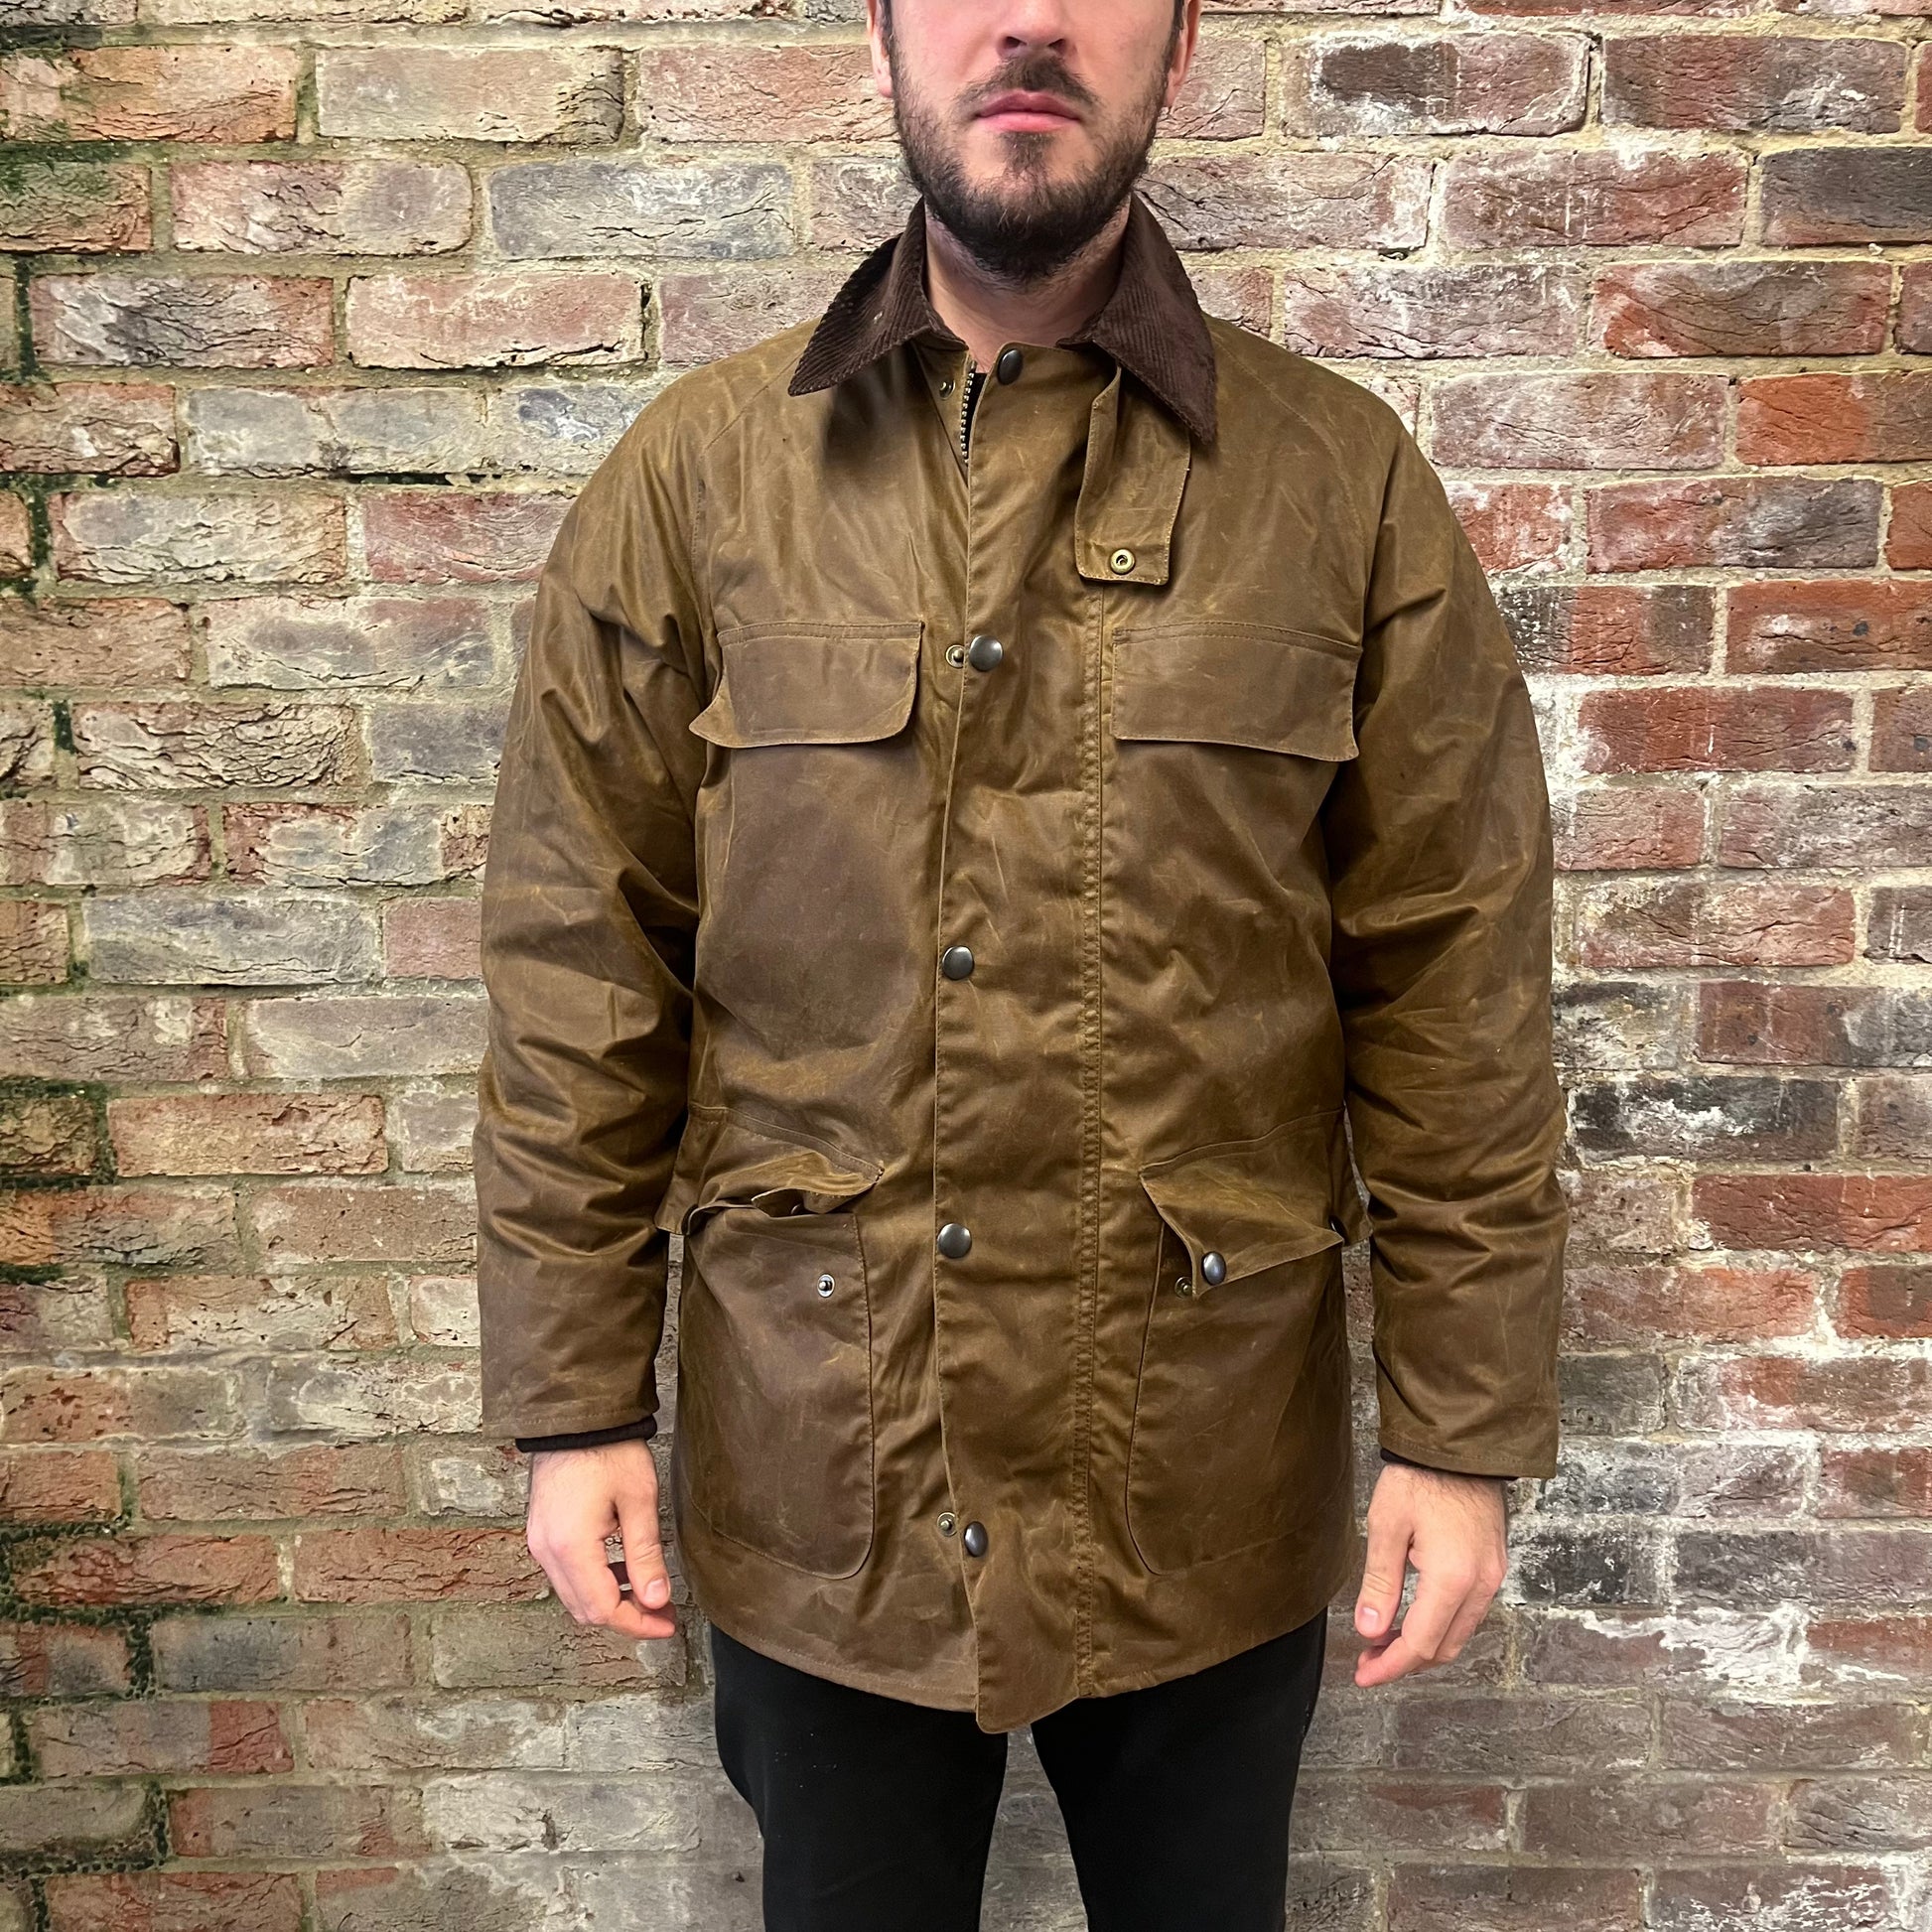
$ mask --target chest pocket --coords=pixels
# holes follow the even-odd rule
[[[1197,620],[1124,627],[1113,636],[1112,735],[1123,740],[1192,741],[1258,749],[1335,761],[1354,758],[1353,695],[1359,646],[1311,632],[1270,624],[1230,621]]]
[[[782,744],[862,743],[894,736],[908,723],[916,690],[922,620],[820,622],[786,621],[731,626],[719,632],[721,672],[710,703],[690,721],[690,731],[728,749]]]

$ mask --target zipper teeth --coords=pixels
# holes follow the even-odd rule
[[[975,385],[983,372],[969,366],[961,385],[961,400],[958,430],[958,438],[962,462],[969,462],[968,432],[970,407]]]

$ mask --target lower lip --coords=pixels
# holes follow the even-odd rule
[[[987,125],[1004,130],[1019,131],[1045,131],[1074,125],[1073,117],[1044,110],[1003,110],[980,116]]]

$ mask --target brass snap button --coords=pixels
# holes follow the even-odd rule
[[[833,1295],[835,1288],[835,1277],[829,1273],[823,1273],[817,1278],[816,1291],[820,1298],[829,1298]]]
[[[1135,554],[1130,548],[1122,547],[1114,550],[1109,559],[1110,568],[1117,574],[1124,574],[1131,571],[1135,565]]]
[[[940,1513],[937,1519],[937,1525],[939,1532],[942,1536],[950,1537],[954,1534],[957,1522],[955,1514],[949,1510]]]
[[[961,665],[965,661],[966,653],[965,647],[957,641],[947,646],[944,654],[947,662],[951,665],[956,667]]]

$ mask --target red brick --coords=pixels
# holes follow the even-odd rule
[[[149,1773],[262,1774],[292,1769],[293,1758],[275,1706],[264,1703],[144,1700],[47,1707],[29,1714],[29,1728],[40,1770],[46,1777],[104,1776]]]
[[[637,95],[645,139],[673,142],[751,142],[876,141],[893,135],[892,104],[873,87],[869,52],[863,44],[797,44],[760,48],[736,42],[698,42],[644,50],[637,59]]]
[[[11,147],[8,173],[0,192],[0,248],[25,255],[38,252],[112,253],[145,249],[152,245],[151,170],[136,164],[40,158],[21,145]],[[7,301],[12,302],[11,282],[6,283]]]
[[[1879,1685],[1932,1690],[1932,1614],[1882,1614],[1869,1616],[1813,1616],[1806,1624],[1806,1683],[1866,1695]]]
[[[1831,1434],[1911,1427],[1910,1416],[1932,1390],[1932,1367],[1924,1359],[1849,1354],[1827,1359],[1782,1355],[1709,1357],[1686,1361],[1680,1376],[1679,1415],[1685,1426],[1698,1429],[1803,1429]]]
[[[1722,459],[1725,385],[1721,375],[1591,372],[1543,374],[1473,374],[1449,377],[1434,390],[1435,434],[1429,454],[1443,466],[1579,471],[1609,469],[1704,469]]]
[[[421,1826],[419,1796],[412,1790],[310,1784],[200,1787],[173,1791],[169,1797],[170,1844],[179,1859],[266,1859],[326,1863],[345,1858],[362,1860],[396,1858],[428,1850]]]
[[[50,985],[64,982],[69,976],[69,918],[64,904],[0,899],[0,981],[10,985]]]
[[[18,1267],[87,1264],[146,1267],[219,1264],[234,1259],[233,1202],[226,1190],[150,1185],[0,1191],[0,1262]]]
[[[109,1100],[106,1117],[120,1174],[298,1173],[353,1174],[381,1172],[386,1164],[382,1101],[378,1095],[327,1094],[205,1094]]]
[[[1817,1511],[1822,1516],[1921,1521],[1932,1517],[1932,1449],[1913,1447],[1881,1447],[1839,1449],[1827,1448],[1820,1453]]]
[[[1686,675],[1713,668],[1716,599],[1710,587],[1687,585],[1629,586],[1598,583],[1576,586],[1509,585],[1501,588],[1499,601],[1510,621],[1526,670],[1620,677]]]
[[[1787,465],[1920,462],[1932,456],[1932,374],[1880,372],[1823,372],[1750,378],[1738,384],[1737,455],[1741,462],[1760,466]]]
[[[1843,964],[1855,957],[1855,908],[1851,893],[1830,887],[1797,885],[1713,887],[1690,881],[1655,885],[1647,882],[1597,889],[1579,902],[1577,951],[1580,963],[1593,968],[1646,969],[1722,966],[1813,966]]]
[[[1731,246],[1743,238],[1746,157],[1729,151],[1694,153],[1664,147],[1539,150],[1533,142],[1526,148],[1452,157],[1445,166],[1443,238],[1452,247],[1541,247],[1625,246],[1658,243],[1687,248]]]
[[[1901,1263],[1848,1268],[1842,1276],[1834,1320],[1836,1330],[1849,1338],[1867,1340],[1911,1340],[1932,1338],[1932,1264]]]
[[[1454,483],[1447,491],[1457,518],[1486,571],[1494,573],[1539,563],[1554,564],[1565,554],[1572,530],[1568,490],[1557,484],[1517,483],[1467,480]]]
[[[29,293],[33,325],[44,355],[51,361],[103,366],[173,366],[271,369],[312,367],[334,359],[333,284],[319,277],[103,272],[37,277]]]
[[[1708,1173],[1694,1178],[1693,1210],[1719,1242],[1735,1248],[1804,1250],[1837,1248],[1869,1253],[1932,1253],[1932,1175],[1903,1174],[1760,1173]]]
[[[1760,31],[1747,34],[1618,34],[1603,43],[1602,118],[1606,124],[1782,134],[1799,128],[1808,133],[1837,129],[1867,133],[1895,133],[1901,125],[1906,52],[1898,43],[1855,36],[1786,36]]]
[[[1892,988],[1712,980],[1700,985],[1698,1049],[1703,1058],[1765,1065],[1825,1064],[1854,1066],[1881,1063],[1894,1051],[1909,1060],[1915,1051],[1909,992]]]
[[[50,1064],[60,1067],[65,1078],[72,1080],[181,1082],[219,1077],[226,1070],[225,1010],[219,1002],[184,997],[153,998],[91,994],[81,997],[22,995],[0,1003],[0,1078],[45,1077]]]
[[[630,276],[606,272],[541,272],[497,269],[485,274],[416,274],[354,277],[349,282],[345,318],[351,360],[364,367],[483,368],[556,362],[621,362],[633,360],[641,353],[642,298],[638,282]]]
[[[0,1521],[27,1524],[103,1521],[116,1516],[121,1508],[116,1458],[109,1450],[47,1449],[0,1453]]]
[[[281,1594],[275,1547],[267,1538],[158,1535],[79,1539],[20,1546],[13,1559],[13,1582],[21,1600],[34,1605],[103,1606],[178,1603],[229,1604],[267,1601]]]
[[[1775,1841],[1775,1817],[1780,1795],[1775,1784],[1683,1778],[1632,1779],[1613,1782],[1533,1785],[1523,1793],[1522,1837],[1524,1848],[1534,1856],[1563,1859],[1599,1855],[1607,1845],[1641,1843],[1652,1856],[1722,1855],[1768,1850]]]
[[[133,1688],[126,1635],[118,1628],[77,1623],[18,1622],[0,1625],[0,1696],[31,1699],[124,1694]]]
[[[1605,572],[1706,567],[1739,569],[1864,569],[1876,562],[1881,485],[1865,478],[1727,476],[1601,485],[1590,490],[1586,505],[1589,569]]]
[[[301,1932],[303,1918],[299,1882],[294,1874],[133,1872],[96,1875],[59,1875],[46,1880],[50,1932]]]
[[[369,491],[362,497],[362,517],[369,572],[376,581],[443,584],[453,582],[509,582],[531,580],[538,576],[570,499],[550,492],[481,493],[414,489]]]
[[[161,383],[41,382],[0,386],[0,469],[22,472],[85,472],[97,476],[158,475],[179,467],[174,427],[174,391]],[[0,623],[0,653],[6,649],[8,630],[17,627],[12,618]],[[60,677],[62,683],[82,682],[69,672]]]
[[[1583,768],[1589,771],[1849,770],[1858,751],[1852,695],[1813,688],[1692,686],[1587,693],[1579,708],[1579,725],[1584,734]]]
[[[125,689],[179,684],[188,678],[190,662],[187,613],[179,606],[156,599],[132,597],[122,599],[42,601],[9,598],[0,602],[0,683]]]
[[[328,1444],[289,1449],[193,1451],[156,1449],[143,1453],[136,1464],[143,1517],[163,1521],[270,1520],[331,1515],[400,1514],[407,1508],[400,1452],[390,1446]]]
[[[301,57],[294,48],[207,43],[172,47],[142,45],[18,52],[0,62],[0,127],[15,140],[134,142],[175,141],[243,145],[293,139]]]
[[[1626,263],[1599,275],[1593,290],[1593,341],[1611,353],[1628,356],[1746,355],[1843,355],[1878,352],[1884,345],[1890,291],[1889,269],[1883,263],[1720,261]]]
[[[1553,799],[1553,827],[1558,867],[1573,871],[1661,870],[1690,868],[1702,862],[1704,843],[1704,803],[1696,790],[1647,785],[1640,787],[1608,787],[1570,792]]]
[[[242,1424],[234,1379],[223,1371],[194,1367],[155,1367],[127,1370],[112,1368],[18,1368],[0,1371],[0,1398],[8,1440],[19,1443],[69,1443],[120,1436],[163,1438],[234,1435]]]
[[[138,1349],[153,1350],[209,1347],[243,1347],[279,1352],[290,1349],[351,1349],[390,1346],[397,1332],[384,1279],[377,1277],[216,1277],[181,1275],[132,1280],[125,1287],[131,1340]]]
[[[414,897],[392,901],[384,907],[383,945],[386,970],[392,978],[471,980],[481,978],[481,898]]]
[[[1603,1347],[1647,1346],[1669,1339],[1712,1344],[1808,1333],[1820,1300],[1821,1277],[1809,1269],[1711,1263],[1678,1266],[1586,1264],[1570,1269],[1566,1336],[1577,1345]]]
[[[1897,579],[1853,579],[1805,583],[1780,580],[1740,584],[1726,587],[1727,627],[1726,668],[1734,673],[1792,673],[1932,670],[1932,584]]]
[[[526,1600],[543,1594],[549,1586],[529,1555],[520,1530],[400,1528],[306,1532],[296,1542],[295,1591],[305,1601],[351,1603],[460,1600],[498,1601]]]

